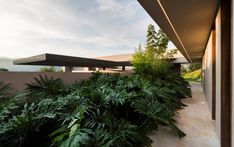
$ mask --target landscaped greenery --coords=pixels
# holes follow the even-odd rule
[[[7,99],[1,107],[0,142],[2,146],[27,146],[34,145],[47,146],[51,145],[56,146],[137,146],[150,145],[151,141],[148,134],[157,128],[159,124],[167,126],[171,128],[177,133],[180,138],[186,135],[176,127],[173,117],[179,109],[183,108],[185,105],[181,103],[180,98],[189,97],[191,93],[186,82],[179,77],[171,74],[162,79],[158,78],[153,82],[144,77],[139,75],[135,75],[130,77],[125,76],[101,74],[96,74],[89,80],[83,81],[69,85],[64,84],[60,79],[54,79],[43,77],[37,79],[32,83],[28,84],[27,89],[27,95],[22,95],[14,96],[4,92],[10,87],[1,83],[1,98]],[[22,103],[18,102],[19,97],[27,97],[26,103]]]
[[[4,68],[0,68],[0,72],[5,72],[10,71],[8,69]]]
[[[190,82],[201,82],[201,63],[190,63],[190,64],[186,66],[184,65],[181,66],[181,70],[182,76],[183,78]]]
[[[185,80],[193,82],[200,82],[201,80],[201,69],[196,70],[185,74],[184,73],[183,77]]]
[[[170,128],[180,137],[184,137],[185,133],[180,130],[176,125],[174,118],[178,111],[186,106],[181,101],[182,98],[191,97],[191,92],[189,84],[180,75],[176,74],[171,71],[171,64],[164,58],[173,56],[174,52],[169,53],[165,51],[168,41],[167,36],[160,31],[158,37],[153,37],[157,34],[152,26],[149,25],[148,38],[154,38],[150,41],[151,45],[147,45],[145,50],[138,50],[134,56],[134,66],[135,74],[128,76],[121,76],[118,74],[107,74],[95,73],[90,79],[70,84],[66,84],[60,79],[55,79],[51,77],[44,77],[34,78],[34,81],[28,84],[23,94],[17,94],[11,93],[10,85],[6,85],[0,82],[0,97],[1,102],[0,109],[1,111],[0,116],[1,120],[0,125],[0,146],[50,146],[73,147],[126,147],[130,146],[135,147],[141,147],[150,146],[152,141],[149,137],[150,133],[162,125]],[[153,42],[157,42],[160,47],[156,47]]]
[[[39,69],[39,72],[62,72],[62,70],[61,69],[57,69],[53,66],[49,66],[51,67],[43,67]]]

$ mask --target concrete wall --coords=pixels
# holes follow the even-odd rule
[[[49,77],[60,78],[66,83],[72,83],[76,81],[87,79],[91,77],[92,75],[92,73],[69,73],[49,72],[0,72],[0,81],[3,81],[4,83],[8,83],[12,84],[12,86],[15,90],[20,91],[22,90],[27,86],[24,84],[32,82],[34,77],[39,77],[39,75],[45,76],[46,74],[48,78]]]
[[[210,112],[212,113],[212,104],[213,102],[212,97],[212,89],[214,88],[216,89],[215,94],[215,127],[217,135],[217,138],[221,141],[220,135],[221,131],[221,55],[221,14],[219,10],[215,22],[215,33],[216,35],[214,39],[215,39],[215,47],[212,46],[213,43],[212,34],[211,35],[208,42],[202,61],[202,75],[203,75],[202,79],[202,83],[204,91],[205,97],[206,97]],[[216,62],[215,67],[215,72],[216,74],[215,79],[216,83],[214,85],[212,81],[213,71],[214,73],[212,66],[212,58],[214,58]],[[212,51],[215,51],[216,56],[214,57],[213,57]]]
[[[220,57],[221,53],[221,14],[219,10],[217,17],[216,18],[215,26],[216,24],[216,118],[215,122],[216,128],[217,136],[220,142],[221,139],[220,137],[221,129],[221,55]]]
[[[212,42],[212,34],[211,34],[206,48],[205,53],[202,60],[202,66],[203,64],[202,70],[203,74],[202,72],[203,78],[203,86],[204,92],[208,105],[210,112],[211,114],[212,112],[212,53],[213,49]]]
[[[92,76],[92,72],[81,72],[77,73],[67,72],[0,72],[0,81],[4,81],[2,82],[11,84],[14,90],[19,91],[23,90],[26,86],[25,84],[34,81],[33,77],[39,77],[39,75],[50,77],[53,77],[54,79],[58,78],[62,79],[65,83],[73,83],[76,81],[78,81],[88,79]],[[121,73],[118,74],[122,75],[130,75],[133,73],[131,72],[125,72]],[[116,73],[118,72],[114,72],[112,73]],[[108,73],[110,73],[109,71]]]

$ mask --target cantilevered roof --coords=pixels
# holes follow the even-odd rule
[[[132,60],[132,58],[134,53],[131,53],[127,54],[119,54],[115,55],[105,56],[95,57],[95,59],[106,60],[115,61],[120,62],[118,61],[131,62]]]
[[[106,56],[96,57],[95,59],[107,60],[114,61],[128,62],[131,63],[133,59],[133,54],[135,53],[130,53],[128,54],[122,54],[114,55]],[[187,61],[180,52],[177,52],[171,60],[170,58],[171,62],[171,63],[178,64],[184,64],[189,62]]]
[[[217,12],[219,1],[217,0],[138,0],[143,7],[155,21],[164,32],[165,32],[175,45],[185,57],[189,61],[199,61],[202,57],[207,44],[208,40]]]
[[[106,67],[125,66],[129,66],[130,64],[130,62],[121,62],[105,60],[89,58],[77,57],[60,55],[52,54],[43,54],[35,56],[19,59],[13,61],[13,64],[20,65],[37,65],[56,66],[63,66],[80,67]]]

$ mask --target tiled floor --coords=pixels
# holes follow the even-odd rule
[[[184,99],[183,102],[189,106],[182,110],[180,110],[180,114],[176,117],[177,122],[177,126],[181,129],[187,134],[184,138],[180,139],[168,128],[164,127],[160,127],[159,130],[154,132],[151,136],[154,142],[152,146],[155,147],[219,147],[219,144],[216,135],[215,131],[214,122],[211,118],[211,115],[208,109],[208,107],[203,94],[202,91],[201,85],[193,83],[192,85],[191,83],[193,97],[188,99]]]

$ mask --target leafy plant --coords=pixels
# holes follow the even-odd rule
[[[152,141],[149,137],[150,132],[157,129],[160,125],[169,127],[180,137],[184,137],[185,133],[178,128],[173,117],[178,114],[178,110],[182,109],[186,107],[181,101],[182,98],[186,98],[191,96],[191,92],[189,84],[180,75],[170,72],[171,64],[164,58],[171,58],[176,51],[167,51],[168,37],[160,30],[156,32],[153,26],[149,25],[145,50],[139,49],[134,56],[133,64],[135,68],[136,73],[131,76],[121,76],[118,74],[108,74],[96,73],[89,79],[74,83],[69,85],[64,83],[61,79],[55,79],[52,77],[42,77],[41,75],[32,82],[27,84],[26,95],[17,95],[10,93],[10,86],[0,82],[0,92],[1,110],[0,114],[1,118],[0,127],[0,142],[1,146],[50,146],[73,147],[84,147],[88,146],[101,147],[122,147],[126,146],[133,147],[151,146]],[[23,104],[18,105],[17,99],[22,99],[26,96],[28,101]],[[17,112],[13,113],[12,110],[17,107]]]
[[[39,72],[60,72],[63,70],[60,70],[54,67],[55,66],[51,66],[49,67],[43,67],[39,69]]]
[[[34,78],[35,82],[31,82],[30,84],[26,84],[27,86],[26,91],[28,94],[28,96],[35,99],[36,98],[48,98],[60,96],[67,95],[68,93],[68,92],[64,83],[61,79],[57,78],[58,79],[54,79],[53,77],[48,78],[47,76],[43,77],[40,75],[39,74],[39,78]]]
[[[4,68],[0,68],[0,72],[5,72],[10,71],[8,69]]]
[[[0,82],[0,119],[1,123],[3,121],[8,117],[12,115],[13,115],[13,110],[18,108],[20,106],[18,106],[20,102],[21,97],[22,99],[23,94],[14,94],[12,93],[12,89],[10,85],[11,84],[6,84],[2,82]]]
[[[201,63],[193,63],[189,64],[188,68],[189,72],[191,72],[201,69],[202,66]]]

